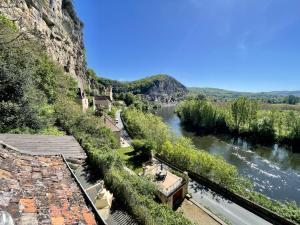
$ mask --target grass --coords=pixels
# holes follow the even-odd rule
[[[300,111],[300,104],[293,105],[285,104],[267,104],[265,103],[261,105],[261,109],[264,110],[291,110]]]
[[[117,149],[117,153],[125,163],[127,167],[134,171],[137,174],[143,171],[142,167],[143,163],[147,161],[141,155],[136,153],[134,149],[130,146],[131,147],[121,148],[118,151]]]

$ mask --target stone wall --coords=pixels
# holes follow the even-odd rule
[[[0,5],[0,12],[14,21],[20,29],[29,35],[34,34],[33,38],[37,39],[48,54],[50,56],[56,61],[64,67],[64,70],[78,80],[78,85],[83,91],[83,85],[85,82],[85,73],[86,69],[84,47],[83,43],[82,24],[75,13],[71,0],[4,0]]]
[[[225,188],[219,184],[216,183],[202,176],[191,171],[188,172],[189,177],[200,184],[205,186],[226,199],[231,201],[253,213],[268,221],[272,224],[277,225],[297,225],[297,223],[285,218],[279,214],[268,209],[238,194],[237,194],[230,190]],[[156,155],[156,159],[165,164],[174,170],[181,172],[185,171],[176,165],[173,164],[167,160],[167,159],[160,155]]]

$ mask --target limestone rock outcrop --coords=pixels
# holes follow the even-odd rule
[[[34,35],[48,54],[52,58],[64,67],[64,70],[78,80],[78,86],[83,89],[83,85],[86,79],[85,77],[86,65],[82,31],[83,23],[78,19],[71,0],[3,0],[0,9],[0,13],[1,13],[14,21],[21,30],[34,30]]]

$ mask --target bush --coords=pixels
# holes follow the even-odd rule
[[[129,132],[134,138],[141,139],[147,139],[147,144],[151,145],[153,150],[160,150],[164,142],[170,138],[170,131],[167,125],[164,124],[160,118],[150,113],[144,113],[134,108],[129,108],[123,111],[123,119],[124,119]]]
[[[137,176],[130,175],[124,171],[113,169],[106,174],[107,178],[106,181],[112,188],[114,192],[126,205],[136,217],[135,218],[140,224],[151,225],[191,225],[191,222],[184,218],[182,214],[176,213],[166,206],[157,203],[153,200],[155,192],[155,189],[153,185],[147,181]]]
[[[135,153],[139,155],[146,160],[149,160],[151,158],[152,146],[144,140],[142,140],[136,139],[131,142],[133,143],[131,143],[135,151]]]
[[[264,118],[262,119],[261,119],[251,125],[251,135],[255,140],[256,141],[262,143],[266,143],[266,144],[274,142],[276,136],[276,132],[274,128],[273,122],[268,118]]]
[[[11,30],[11,31],[15,32],[17,31],[17,27],[14,22],[9,19],[0,13],[0,26],[2,27],[6,27],[6,28]]]

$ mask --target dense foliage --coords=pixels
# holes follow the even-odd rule
[[[103,85],[108,86],[113,86],[116,92],[118,93],[127,92],[131,92],[134,94],[145,94],[150,88],[154,86],[160,81],[171,80],[175,82],[180,86],[182,86],[180,83],[173,78],[167,75],[165,75],[159,74],[161,75],[157,75],[148,77],[138,80],[130,82],[124,82],[103,78],[99,78],[97,81]],[[183,88],[185,89],[184,85]]]
[[[182,102],[177,108],[177,112],[183,123],[188,127],[199,132],[228,132],[245,136],[252,139],[254,141],[266,144],[272,143],[275,141],[282,142],[294,146],[298,146],[300,137],[299,134],[300,115],[297,111],[289,110],[265,110],[259,109],[259,105],[257,101],[242,97],[241,97],[233,101],[221,105],[215,102],[211,102],[206,99],[190,99]]]
[[[0,132],[20,132],[24,131],[34,133],[39,132],[43,133],[47,130],[54,133],[59,132],[54,126],[55,121],[53,117],[53,103],[58,97],[58,93],[64,93],[70,97],[74,97],[76,88],[75,83],[69,76],[61,76],[63,70],[53,62],[46,57],[38,48],[27,41],[18,37],[17,31],[11,28],[12,26],[1,20],[0,25],[5,32],[2,36],[2,44],[0,44],[0,112],[2,117],[0,123]]]
[[[126,106],[132,106],[140,110],[146,111],[149,110],[155,106],[157,104],[151,103],[140,95],[135,95],[130,92],[126,92],[128,93],[121,93],[116,95],[115,98],[117,99],[125,102]]]
[[[123,116],[125,122],[129,132],[132,137],[139,139],[146,139],[147,143],[151,145],[153,149],[161,150],[163,143],[171,137],[170,135],[169,128],[164,124],[160,118],[150,113],[146,113],[144,114],[140,111],[134,108],[129,108],[124,111]]]
[[[174,212],[166,206],[158,203],[154,200],[155,189],[149,181],[131,174],[124,170],[123,162],[113,149],[117,148],[117,141],[111,131],[103,125],[102,121],[90,112],[83,113],[81,106],[77,101],[77,86],[75,81],[68,75],[64,73],[62,69],[28,41],[16,38],[15,31],[9,27],[8,32],[2,34],[3,39],[0,45],[0,112],[1,116],[0,123],[0,132],[36,133],[49,134],[60,134],[66,133],[74,136],[85,150],[88,155],[88,162],[96,171],[102,173],[107,186],[141,224],[157,225],[171,225],[175,224],[182,225],[192,224],[180,214]],[[0,30],[7,28],[7,22],[2,24],[0,19]]]
[[[167,224],[171,225],[176,224],[190,224],[190,222],[181,215],[174,212],[166,206],[158,204],[153,200],[155,196],[155,188],[150,182],[136,175],[132,175],[123,169],[123,163],[116,153],[110,149],[116,148],[114,138],[111,132],[102,126],[100,121],[94,116],[82,113],[80,107],[71,102],[67,99],[62,99],[56,106],[56,112],[59,124],[62,127],[69,133],[73,135],[81,144],[88,154],[89,158],[89,164],[96,170],[102,173],[107,186],[113,192],[116,197],[121,200],[130,211],[141,224],[160,224],[162,225]]]
[[[295,203],[283,203],[271,200],[260,193],[253,191],[253,184],[238,174],[236,167],[229,164],[219,157],[213,156],[206,152],[195,148],[189,139],[185,138],[178,138],[171,134],[167,126],[163,123],[161,119],[151,114],[146,114],[135,109],[126,109],[123,114],[123,118],[125,122],[125,126],[132,136],[139,139],[144,138],[146,143],[151,143],[153,150],[164,157],[175,165],[184,169],[201,175],[238,194],[285,217],[294,221],[300,223],[300,210]]]
[[[295,105],[300,102],[300,97],[297,97],[293,95],[289,95],[288,97],[285,97],[283,102],[288,104]]]

